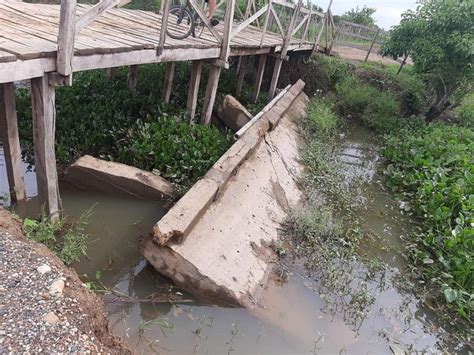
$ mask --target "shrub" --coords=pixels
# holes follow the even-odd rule
[[[147,170],[152,171],[176,183],[188,186],[193,183],[207,171],[220,157],[231,144],[231,137],[222,135],[214,126],[195,125],[177,121],[175,117],[166,117],[154,122],[144,122],[138,121],[128,130],[123,144],[118,145],[117,160]]]
[[[346,78],[336,85],[336,91],[338,98],[337,109],[344,115],[350,115],[353,117],[360,118],[371,101],[381,93],[377,89],[370,85],[362,82],[356,77],[351,75]]]

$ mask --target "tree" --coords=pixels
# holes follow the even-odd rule
[[[370,8],[365,5],[361,8],[357,7],[346,12],[341,16],[341,19],[347,21],[367,26],[371,27],[375,25],[375,21],[372,16],[376,12],[376,8]]]
[[[473,72],[474,34],[474,0],[426,0],[414,11],[409,10],[405,12],[399,25],[392,27],[390,37],[382,46],[381,54],[395,59],[408,55],[413,59],[415,71],[423,77],[430,89],[431,98],[427,116],[428,121],[436,118],[452,104],[459,102],[472,87]]]

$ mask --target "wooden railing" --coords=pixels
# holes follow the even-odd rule
[[[198,4],[197,0],[188,0],[189,5],[195,12],[212,36],[221,47],[221,52],[218,60],[222,65],[226,65],[229,56],[231,40],[238,34],[250,25],[255,24],[261,29],[260,48],[264,45],[266,37],[270,31],[279,33],[282,37],[281,50],[281,57],[285,56],[292,39],[299,39],[300,45],[309,41],[308,35],[311,27],[322,26],[318,35],[313,42],[313,51],[317,49],[324,28],[326,28],[326,41],[328,41],[327,34],[330,30],[334,33],[334,23],[330,9],[331,3],[325,13],[316,10],[312,4],[308,9],[303,6],[303,0],[292,3],[285,0],[269,0],[259,8],[254,0],[247,0],[245,14],[236,4],[236,0],[222,0],[218,3],[217,8],[225,6],[224,29],[222,35],[212,26],[203,8]],[[74,53],[74,45],[75,37],[84,29],[101,15],[114,7],[120,7],[132,0],[103,0],[88,9],[76,20],[76,0],[63,0],[61,3],[58,42],[57,71],[61,76],[70,77],[72,73],[72,60]],[[166,41],[169,12],[171,0],[163,0],[161,6],[162,21],[159,33],[159,42],[156,55],[162,55]],[[276,6],[290,11],[284,19],[277,11]],[[239,17],[243,20],[239,23],[234,23],[236,10]],[[286,24],[284,20],[289,20]]]

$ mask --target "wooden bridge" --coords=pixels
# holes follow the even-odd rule
[[[187,107],[191,116],[195,115],[201,74],[204,63],[210,66],[201,119],[201,123],[209,124],[222,68],[228,68],[229,56],[239,56],[240,69],[237,86],[241,88],[245,72],[245,63],[248,56],[259,55],[253,100],[258,98],[268,56],[275,58],[268,97],[273,97],[277,88],[282,62],[287,59],[289,51],[316,51],[324,29],[334,28],[330,7],[323,14],[312,5],[308,8],[303,6],[303,0],[298,0],[296,4],[280,0],[269,0],[258,9],[254,0],[248,0],[243,11],[234,0],[221,1],[218,5],[225,13],[223,23],[213,28],[202,7],[194,0],[188,0],[189,4],[205,25],[202,35],[178,40],[167,36],[167,26],[172,26],[174,31],[179,30],[170,17],[169,9],[171,0],[163,0],[160,13],[121,8],[131,0],[102,0],[95,5],[76,4],[76,0],[62,0],[60,5],[32,4],[14,0],[0,0],[0,128],[5,154],[9,182],[13,201],[25,199],[24,182],[16,114],[14,81],[31,80],[33,128],[35,148],[35,166],[37,175],[39,199],[46,212],[54,219],[59,215],[60,205],[54,147],[55,121],[55,87],[63,85],[72,85],[73,72],[96,69],[129,66],[128,84],[133,89],[136,82],[140,64],[168,62],[165,81],[156,85],[164,85],[163,100],[168,101],[171,93],[175,63],[179,61],[193,61],[188,94]]]

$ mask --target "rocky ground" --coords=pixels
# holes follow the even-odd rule
[[[26,239],[23,235],[20,221],[4,210],[0,209],[0,353],[22,353],[27,352],[64,353],[68,352],[81,353],[131,353],[120,340],[109,333],[107,320],[104,307],[100,298],[88,290],[80,280],[74,270],[68,268],[44,246]]]

